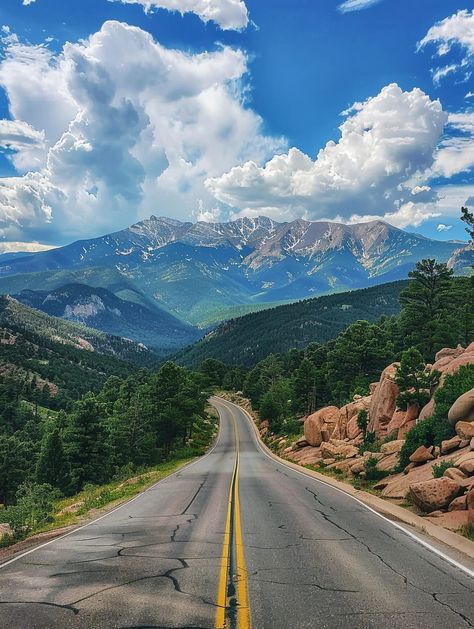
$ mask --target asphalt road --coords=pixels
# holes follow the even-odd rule
[[[0,566],[0,629],[133,628],[201,628],[226,627],[239,629],[372,628],[454,629],[474,626],[474,579],[468,574],[346,495],[268,458],[257,445],[253,429],[239,408],[218,399],[213,401],[221,416],[221,431],[215,448],[205,457],[164,480],[125,505],[85,527]]]

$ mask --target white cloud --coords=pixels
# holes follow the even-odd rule
[[[34,241],[32,242],[0,242],[0,254],[8,253],[25,252],[36,252],[50,250],[53,248],[55,248],[50,245],[45,245]]]
[[[474,56],[474,11],[464,9],[437,23],[429,29],[426,35],[418,44],[418,50],[430,44],[436,45],[436,55],[439,57],[444,57],[456,46],[460,47],[464,56],[459,63],[451,64],[438,68],[433,71],[433,81],[438,82],[447,75],[466,67],[472,60]],[[465,78],[469,78],[469,72]]]
[[[25,6],[28,6],[34,3],[37,0],[23,0],[22,4]]]
[[[456,71],[459,65],[455,64],[451,64],[446,66],[440,67],[432,71],[432,75],[433,81],[435,85],[439,85],[442,79],[446,77],[447,75]]]
[[[220,221],[222,212],[220,207],[215,207],[210,209],[206,209],[202,200],[199,200],[198,205],[198,209],[195,214],[197,221],[209,222],[211,223]]]
[[[435,161],[432,168],[433,173],[449,178],[456,174],[469,171],[474,165],[474,112],[449,113],[448,123],[446,129],[449,133],[441,142],[437,151]]]
[[[438,232],[446,232],[452,229],[452,227],[454,226],[441,223],[439,223],[436,228]]]
[[[433,165],[435,149],[440,139],[447,117],[438,101],[433,101],[418,88],[405,93],[394,83],[382,89],[378,95],[362,103],[357,103],[344,114],[348,117],[340,127],[341,137],[337,142],[331,141],[320,151],[314,161],[296,148],[289,149],[288,153],[276,155],[262,167],[252,160],[233,168],[222,176],[208,179],[206,185],[218,200],[240,210],[240,214],[255,215],[256,213],[298,215],[311,219],[318,219],[337,216],[346,221],[352,217],[381,216],[398,226],[415,225],[438,214],[434,204],[436,193],[416,179]]]
[[[283,140],[262,135],[262,119],[243,105],[247,59],[243,52],[225,46],[212,53],[189,54],[163,47],[142,29],[111,21],[83,42],[66,44],[60,54],[55,55],[43,46],[26,46],[13,36],[7,43],[5,59],[0,63],[0,82],[8,94],[11,116],[34,136],[34,130],[40,130],[49,149],[40,168],[23,176],[0,179],[0,237],[12,240],[36,240],[54,242],[59,233],[64,240],[123,227],[137,219],[157,212],[187,219],[197,208],[198,199],[202,199],[204,208],[215,206],[215,202],[204,186],[204,179],[221,175],[237,163],[250,159],[261,162],[286,145]],[[18,143],[16,155],[26,152]]]
[[[438,200],[436,204],[437,209],[443,218],[443,222],[459,221],[461,206],[468,204],[466,200],[474,194],[474,185],[460,184],[448,184],[435,187],[438,195]]]
[[[5,149],[12,151],[11,158],[17,170],[24,171],[37,168],[43,165],[47,155],[44,131],[39,131],[24,121],[16,120],[6,120],[4,119],[0,121],[0,149]]]
[[[346,0],[338,6],[340,12],[344,13],[366,9],[377,4],[383,0]]]
[[[108,0],[112,2],[120,2],[124,4],[141,4],[147,12],[153,9],[164,9],[181,13],[195,13],[203,22],[213,21],[223,30],[241,30],[247,27],[249,20],[247,8],[243,0]]]

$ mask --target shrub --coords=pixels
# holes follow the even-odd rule
[[[435,410],[433,416],[435,423],[435,444],[439,445],[441,441],[452,437],[455,433],[454,429],[450,424],[447,418],[449,410],[453,403],[464,393],[474,387],[474,365],[466,365],[461,367],[456,373],[446,376],[443,386],[436,391],[435,396]]]
[[[451,438],[455,433],[447,418],[448,412],[453,403],[464,393],[474,387],[474,365],[461,366],[457,372],[446,376],[442,387],[437,390],[434,397],[435,401],[435,410],[433,416],[425,420],[420,421],[407,433],[405,443],[401,450],[399,468],[403,469],[409,462],[410,455],[421,445],[428,447],[434,445],[440,445],[443,440]]]
[[[468,523],[463,526],[459,531],[462,535],[473,541],[474,541],[474,523]]]
[[[434,445],[435,434],[434,427],[434,422],[433,418],[428,418],[428,419],[420,421],[407,432],[405,439],[405,443],[400,452],[399,469],[403,469],[410,463],[409,458],[413,452],[422,445],[429,446]]]
[[[365,436],[366,432],[369,420],[368,414],[367,410],[363,409],[364,410],[359,411],[357,419],[357,426]]]
[[[446,470],[454,466],[452,461],[443,461],[438,464],[433,465],[432,469],[432,473],[434,478],[441,478]]]
[[[61,495],[59,491],[48,484],[44,484],[24,483],[18,490],[16,495],[17,503],[5,510],[2,517],[11,527],[16,538],[50,521],[53,511],[53,504]]]
[[[376,468],[378,461],[378,459],[374,457],[369,457],[366,462],[364,467],[365,473],[365,480],[374,481],[378,481],[382,479],[388,475],[388,472],[384,471],[381,471]]]
[[[366,451],[373,452],[379,452],[380,450],[381,444],[380,440],[376,439],[376,435],[375,432],[365,432],[363,441],[359,447],[359,452],[362,453]]]

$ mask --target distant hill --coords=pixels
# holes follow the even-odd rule
[[[0,298],[0,376],[26,380],[34,378],[40,383],[47,384],[55,394],[60,393],[74,399],[90,390],[97,390],[110,375],[126,377],[139,367],[154,367],[159,360],[155,354],[137,343],[116,337],[50,316],[32,309],[7,296]]]
[[[244,218],[226,223],[184,222],[154,216],[119,232],[34,254],[0,260],[0,293],[16,294],[26,289],[50,290],[73,282],[106,288],[122,299],[136,301],[149,308],[151,302],[190,324],[204,327],[231,312],[243,308],[285,302],[372,286],[403,279],[419,260],[429,257],[450,262],[457,273],[465,273],[474,257],[474,252],[461,243],[433,240],[395,228],[381,221],[347,225],[324,221],[312,222],[300,220],[280,224],[266,217]]]
[[[195,344],[179,353],[176,362],[189,366],[197,366],[205,359],[210,357],[218,359],[228,364],[251,366],[273,352],[285,352],[292,348],[303,348],[312,342],[324,343],[336,336],[354,321],[363,319],[374,322],[384,315],[390,316],[400,313],[399,296],[402,289],[407,285],[407,281],[400,281],[369,288],[306,300],[261,311],[228,321],[222,324]]]
[[[26,305],[56,317],[83,324],[91,328],[140,342],[162,355],[168,354],[196,340],[200,335],[198,331],[150,302],[150,307],[120,298],[107,289],[75,283],[51,290],[24,290],[12,297]]]

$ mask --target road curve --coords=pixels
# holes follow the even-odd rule
[[[212,400],[222,419],[218,443],[209,454],[161,482],[101,519],[0,566],[0,629],[122,628],[172,628],[301,629],[306,628],[349,629],[378,628],[454,629],[474,626],[474,578],[351,498],[266,456],[258,446],[253,428],[240,408],[216,397]]]

